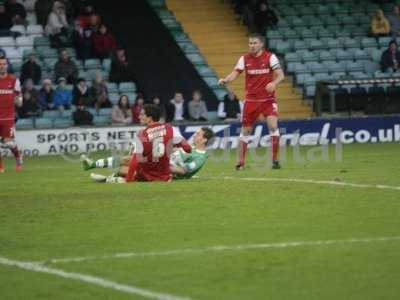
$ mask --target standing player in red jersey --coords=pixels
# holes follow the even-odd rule
[[[0,59],[0,148],[9,149],[15,157],[16,161],[16,170],[18,171],[22,170],[23,163],[22,162],[22,155],[18,148],[14,138],[15,138],[15,105],[21,106],[22,104],[21,89],[19,80],[13,75],[8,73],[8,63],[6,58],[3,55]],[[0,153],[0,174],[5,171]]]
[[[159,122],[161,112],[158,106],[150,104],[145,104],[141,112],[139,118],[142,125],[146,125],[146,127],[138,132],[134,145],[134,152],[130,157],[126,157],[122,159],[118,173],[113,176],[108,177],[98,174],[91,173],[91,179],[100,182],[105,182],[116,183],[140,181],[172,181],[172,174],[170,168],[170,155],[173,151],[173,147],[181,147],[187,152],[191,152],[191,147],[177,130],[176,130],[169,124],[163,124]],[[106,160],[108,165],[112,166],[114,164],[112,156]],[[87,162],[87,158],[83,159]]]
[[[275,93],[278,84],[284,80],[284,74],[281,68],[278,58],[272,53],[264,49],[264,37],[258,34],[253,34],[249,36],[249,52],[240,58],[234,70],[227,76],[219,80],[219,84],[224,85],[235,80],[244,70],[245,78],[246,93],[242,119],[242,126],[239,143],[239,161],[235,169],[240,170],[244,168],[248,142],[249,142],[249,136],[253,130],[253,126],[259,117],[265,117],[272,141],[272,169],[278,169],[281,167],[278,159],[279,145],[278,112],[278,107],[276,102]]]

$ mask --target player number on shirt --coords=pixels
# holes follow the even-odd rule
[[[164,138],[163,137],[159,137],[155,139],[154,139],[152,143],[153,147],[152,152],[152,156],[158,158],[164,156],[165,152]]]

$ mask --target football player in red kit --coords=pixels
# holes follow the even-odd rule
[[[119,183],[124,182],[147,181],[172,181],[172,175],[170,165],[170,155],[175,147],[179,147],[190,153],[192,148],[182,136],[179,131],[175,129],[169,124],[163,124],[159,122],[161,112],[158,106],[150,104],[145,104],[141,112],[139,118],[141,124],[147,127],[139,131],[134,142],[134,149],[131,156],[125,157],[121,160],[118,173],[108,177],[98,174],[92,173],[91,178],[96,181],[101,182]],[[109,167],[115,164],[113,156],[104,161],[108,165],[99,167]],[[84,158],[87,164],[88,159]]]
[[[275,95],[275,91],[279,83],[284,80],[284,74],[282,70],[278,59],[276,55],[264,49],[264,37],[258,34],[253,34],[249,36],[249,53],[241,56],[234,69],[228,76],[219,80],[219,84],[224,85],[235,80],[242,72],[245,72],[245,88],[246,92],[242,118],[242,126],[239,143],[239,161],[236,167],[237,171],[243,169],[250,135],[253,129],[254,123],[261,117],[265,117],[270,134],[272,143],[272,168],[277,169],[281,167],[278,159],[279,143],[278,114],[278,108]]]
[[[18,171],[22,170],[22,155],[18,148],[14,138],[15,138],[15,105],[21,106],[22,102],[21,89],[19,80],[13,75],[8,73],[8,63],[6,58],[3,55],[0,59],[0,147],[4,149],[9,149],[15,157],[16,161],[16,170]],[[5,171],[0,152],[0,173]]]

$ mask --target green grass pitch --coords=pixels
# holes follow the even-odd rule
[[[249,169],[240,172],[233,171],[235,152],[219,161],[211,159],[196,179],[170,183],[141,183],[125,185],[97,184],[90,181],[88,172],[83,172],[77,162],[66,161],[60,157],[27,158],[24,172],[13,172],[14,161],[7,158],[7,172],[0,175],[0,258],[21,261],[45,261],[44,266],[98,277],[145,290],[194,299],[400,299],[400,239],[378,240],[385,237],[400,237],[400,188],[400,151],[400,144],[382,144],[344,145],[342,162],[334,161],[334,147],[329,147],[329,161],[294,161],[292,151],[288,151],[282,170],[274,171],[262,168],[250,160]],[[32,272],[0,263],[0,299],[149,299],[141,296],[49,274]],[[75,262],[49,262],[54,258],[88,257],[110,255],[130,252],[145,253],[137,256],[100,258]],[[245,249],[246,245],[270,244],[290,243],[286,246],[256,247]],[[350,242],[351,239],[374,239],[368,242]],[[302,148],[300,154],[305,156],[312,148]],[[217,246],[227,246],[219,251],[206,250]],[[357,183],[361,186],[347,186],[340,183]],[[243,180],[243,178],[266,178],[266,180]],[[345,240],[349,242],[316,242]],[[156,251],[166,255],[150,255]],[[390,188],[380,188],[375,185],[386,185]],[[310,243],[295,245],[297,241]]]

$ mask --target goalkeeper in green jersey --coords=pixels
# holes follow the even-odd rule
[[[192,150],[190,153],[186,152],[181,148],[176,148],[170,156],[170,169],[174,179],[188,179],[194,176],[204,165],[207,159],[208,155],[206,151],[207,146],[212,138],[214,137],[214,132],[210,129],[206,127],[203,127],[194,134]],[[83,170],[88,170],[96,168],[108,168],[112,169],[119,168],[117,173],[110,176],[106,176],[99,174],[92,173],[91,177],[94,181],[98,182],[121,183],[125,182],[124,178],[128,170],[130,162],[130,156],[126,156],[121,159],[114,157],[110,157],[94,161],[82,154],[81,158]]]

